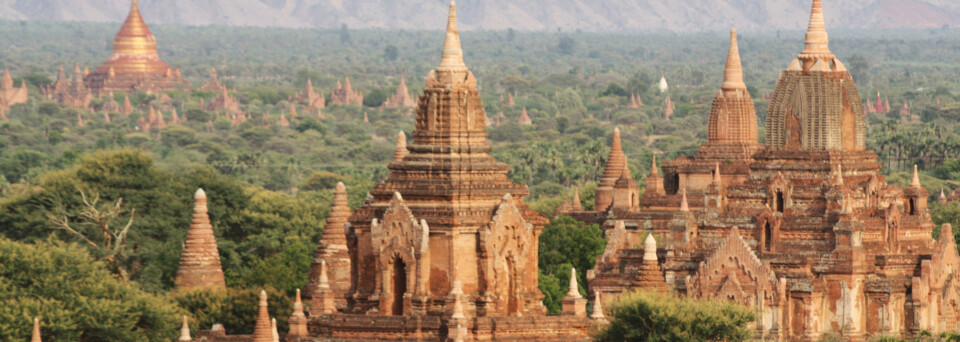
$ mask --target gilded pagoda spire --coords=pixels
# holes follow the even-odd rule
[[[735,28],[732,28],[730,35],[730,45],[724,73],[724,81],[721,88],[725,93],[735,91],[741,91],[746,90],[746,86],[743,80],[743,73],[737,38],[737,32]]]
[[[813,0],[812,8],[808,28],[805,39],[805,47],[799,57],[802,59],[832,59],[835,58],[829,48],[829,38],[825,27],[825,23],[822,5],[822,0]]]

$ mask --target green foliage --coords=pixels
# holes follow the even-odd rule
[[[724,302],[704,300],[700,301],[684,297],[652,292],[633,292],[624,294],[605,308],[609,324],[600,329],[594,336],[594,340],[602,342],[641,341],[746,341],[750,339],[751,331],[749,324],[757,317],[749,309],[730,302]]]
[[[31,335],[33,316],[41,319],[41,331],[44,341],[172,341],[176,336],[181,310],[166,298],[143,292],[136,284],[119,281],[81,247],[50,239],[33,244],[20,243],[0,237],[0,341],[26,341]]]
[[[259,308],[259,300],[260,288],[241,289],[237,288],[229,288],[225,290],[198,290],[176,293],[175,298],[176,302],[191,316],[190,323],[191,329],[209,329],[212,325],[217,323],[222,324],[227,332],[232,335],[241,334],[252,334]],[[277,318],[278,331],[286,331],[290,328],[285,317],[289,317],[292,311],[292,302],[286,293],[268,287],[264,289],[268,295],[268,310],[271,317]]]
[[[168,289],[172,287],[180,252],[192,214],[193,194],[197,188],[204,188],[209,198],[210,217],[216,234],[224,268],[229,285],[269,286],[291,292],[305,285],[310,253],[298,254],[310,249],[319,239],[332,196],[302,194],[296,197],[252,187],[232,178],[224,177],[213,169],[200,167],[176,173],[157,169],[150,154],[136,150],[100,151],[84,157],[77,165],[67,170],[50,172],[38,178],[37,187],[0,199],[0,235],[19,240],[36,240],[51,235],[74,242],[75,237],[53,229],[47,214],[61,212],[78,212],[85,208],[78,190],[100,195],[102,202],[111,203],[122,198],[126,207],[137,212],[126,243],[136,249],[122,265],[131,272],[131,278],[151,290]],[[291,273],[283,276],[277,274],[278,270]],[[266,267],[264,261],[273,262],[273,267]]]
[[[540,237],[539,274],[541,292],[545,295],[544,303],[550,314],[559,314],[561,307],[560,302],[569,287],[571,267],[575,267],[577,271],[578,284],[582,295],[586,296],[586,272],[593,268],[597,256],[603,253],[606,243],[602,230],[596,225],[588,225],[565,216],[561,216],[552,220],[550,224],[545,227]]]
[[[315,172],[308,177],[301,189],[308,191],[315,191],[335,188],[337,183],[348,181],[345,177],[329,172]]]

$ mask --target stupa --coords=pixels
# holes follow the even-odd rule
[[[140,14],[138,0],[132,0],[130,11],[127,18],[114,38],[113,51],[109,59],[94,71],[84,77],[84,82],[93,94],[97,95],[113,92],[132,92],[137,90],[150,91],[160,93],[171,89],[185,90],[190,88],[190,84],[183,78],[178,69],[174,70],[160,59],[157,50],[157,41]]]
[[[203,189],[198,189],[195,194],[194,213],[181,256],[180,264],[177,272],[175,290],[180,291],[187,291],[197,289],[226,288],[215,237],[208,215],[207,198]]]

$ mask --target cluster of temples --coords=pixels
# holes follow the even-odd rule
[[[351,213],[345,185],[337,184],[333,204],[311,267],[307,288],[297,294],[289,332],[280,335],[267,310],[266,293],[262,293],[257,323],[253,335],[231,335],[219,327],[198,332],[192,337],[185,323],[181,341],[259,341],[394,340],[472,341],[477,340],[542,341],[585,341],[593,321],[587,317],[587,301],[578,291],[575,277],[563,305],[563,315],[548,316],[538,284],[538,240],[548,219],[524,204],[529,189],[508,179],[509,166],[494,159],[487,138],[486,115],[477,86],[477,79],[464,63],[454,6],[452,2],[440,64],[427,76],[425,88],[416,101],[416,126],[407,145],[407,135],[401,131],[388,179],[375,185],[364,205]],[[193,220],[177,273],[177,291],[223,287],[223,276],[212,231],[206,213],[206,196],[198,190]],[[392,102],[403,106],[404,85]],[[603,319],[602,310],[598,310],[592,319]],[[340,89],[350,90],[348,80]]]
[[[925,331],[935,333],[958,330],[960,299],[957,276],[958,256],[951,226],[942,226],[938,240],[933,237],[934,226],[927,208],[928,195],[915,172],[909,188],[886,184],[875,152],[865,149],[865,112],[855,84],[842,62],[831,53],[820,0],[814,0],[804,49],[782,73],[774,91],[766,119],[766,146],[759,144],[756,113],[742,76],[736,33],[732,32],[724,79],[711,108],[707,142],[692,156],[652,164],[642,194],[630,175],[621,149],[620,134],[615,131],[612,149],[596,193],[596,211],[583,211],[578,203],[567,204],[559,211],[584,221],[602,224],[607,231],[608,246],[588,275],[590,290],[601,292],[603,301],[633,289],[668,290],[695,298],[733,300],[761,312],[756,325],[757,339],[816,341],[831,336],[860,342],[874,336],[913,337]]]
[[[375,185],[364,204],[353,212],[347,205],[347,187],[338,183],[331,210],[302,294],[297,293],[288,333],[280,334],[268,311],[266,293],[262,292],[253,335],[231,335],[218,325],[192,335],[185,319],[180,341],[254,342],[355,340],[530,341],[588,340],[591,325],[604,319],[602,307],[624,292],[638,290],[670,292],[694,298],[734,301],[757,311],[756,339],[814,342],[828,337],[860,342],[881,336],[908,338],[960,329],[960,260],[951,225],[941,226],[937,238],[927,205],[928,196],[915,170],[909,187],[886,184],[876,152],[865,149],[866,111],[853,79],[841,61],[831,52],[820,0],[814,0],[804,48],[780,75],[766,117],[766,144],[760,144],[757,113],[743,76],[736,31],[732,30],[723,79],[710,111],[707,140],[693,156],[653,163],[642,187],[631,174],[618,129],[595,194],[595,210],[584,210],[578,195],[561,207],[558,213],[603,226],[609,243],[587,275],[592,298],[582,297],[573,276],[559,316],[547,316],[538,285],[538,239],[549,219],[523,204],[529,189],[508,179],[509,167],[493,158],[485,127],[490,124],[473,73],[465,66],[452,2],[440,63],[427,77],[420,97],[410,99],[404,79],[388,106],[417,108],[411,143],[401,131],[388,179]],[[72,80],[61,70],[57,82],[43,94],[85,107],[93,94],[182,86],[183,79],[156,57],[156,45],[133,2],[131,14],[115,41],[114,56],[95,72],[84,76],[77,66]],[[177,291],[226,288],[204,190],[199,189],[176,280]],[[213,73],[203,90],[221,94],[211,106],[238,113],[235,102]],[[363,103],[347,78],[330,97],[331,103],[344,105]],[[0,109],[26,96],[6,74],[0,86]],[[308,81],[306,91],[290,99],[318,112],[326,102]],[[141,126],[165,125],[163,115],[150,113]],[[956,200],[960,195],[940,193],[941,202]],[[111,97],[110,106],[129,111],[129,98],[122,107]],[[521,116],[525,124],[533,123],[525,109]],[[592,315],[587,317],[587,301],[593,301]]]

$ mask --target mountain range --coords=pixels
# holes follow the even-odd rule
[[[660,31],[685,32],[724,31],[735,25],[742,31],[803,30],[809,15],[810,0],[460,0],[457,7],[462,30],[505,30],[511,28],[522,31],[653,32]],[[448,2],[444,0],[139,0],[143,15],[149,24],[217,25],[301,28],[338,28],[345,24],[351,28],[406,29],[440,29],[444,26]],[[827,0],[823,2],[829,28],[870,29],[960,27],[960,0]],[[119,22],[126,17],[131,0],[0,0],[0,20]]]

